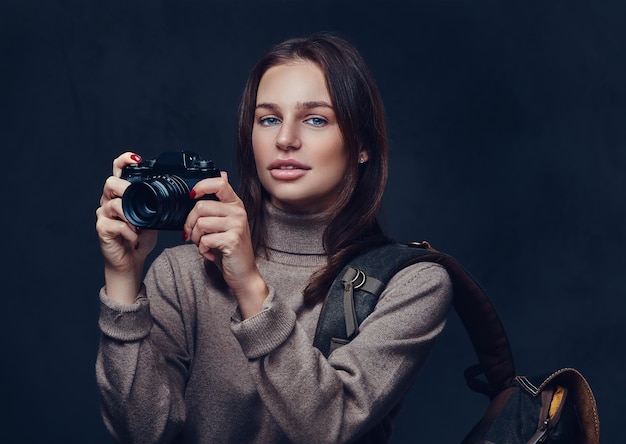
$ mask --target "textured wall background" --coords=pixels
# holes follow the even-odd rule
[[[99,417],[93,366],[97,347],[97,292],[102,283],[102,265],[94,229],[95,209],[113,157],[130,148],[150,158],[167,149],[191,149],[214,159],[222,169],[234,170],[231,152],[239,95],[250,67],[269,46],[285,38],[321,30],[333,30],[355,43],[368,61],[380,85],[388,114],[392,149],[391,177],[382,219],[389,232],[400,240],[427,240],[458,258],[486,288],[502,314],[515,350],[519,372],[532,374],[571,365],[585,373],[597,396],[604,443],[619,441],[624,367],[626,191],[626,8],[622,1],[542,1],[510,2],[494,0],[366,1],[151,1],[5,0],[0,3],[0,141],[3,159],[1,232],[4,261],[0,277],[2,288],[2,398],[7,408],[2,420],[10,442],[109,442]],[[409,396],[398,423],[395,442],[456,443],[479,417],[486,401],[465,389],[461,371],[473,361],[472,350],[455,316]],[[159,248],[178,242],[177,235],[164,235]]]

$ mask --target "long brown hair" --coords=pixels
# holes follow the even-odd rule
[[[304,293],[305,301],[312,302],[323,300],[333,280],[349,259],[368,247],[389,241],[382,231],[376,218],[382,199],[387,179],[388,159],[387,132],[383,105],[377,86],[365,62],[354,46],[337,36],[327,33],[318,33],[306,38],[296,38],[287,40],[273,47],[256,65],[251,72],[245,87],[239,107],[238,130],[236,142],[236,150],[240,182],[239,193],[246,207],[251,229],[253,246],[258,253],[265,248],[262,200],[268,196],[261,184],[256,170],[252,144],[252,132],[258,87],[263,75],[269,68],[295,60],[312,61],[323,71],[344,143],[349,155],[345,181],[334,207],[325,215],[331,221],[326,229],[323,241],[328,257],[328,264],[314,275]],[[368,161],[361,164],[357,161],[361,150],[367,151]]]

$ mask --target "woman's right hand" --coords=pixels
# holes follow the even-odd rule
[[[140,230],[129,223],[124,216],[122,208],[122,195],[130,183],[120,177],[122,168],[130,164],[141,162],[141,156],[131,152],[127,152],[117,157],[113,162],[113,175],[106,180],[100,202],[100,206],[96,211],[97,220],[96,227],[105,264],[105,284],[107,296],[123,304],[133,304],[140,290],[144,264],[147,256],[156,245],[157,235],[156,230]]]

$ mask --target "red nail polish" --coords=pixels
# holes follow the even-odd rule
[[[194,199],[197,193],[196,192],[194,189],[192,189],[189,194],[190,198],[193,199]]]
[[[184,230],[182,233],[182,239],[185,243],[188,239],[188,237],[186,232]]]
[[[141,158],[142,159],[140,155],[136,154],[132,154],[131,157],[132,160],[138,163],[141,162]]]

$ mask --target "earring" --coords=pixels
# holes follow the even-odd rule
[[[359,159],[359,163],[361,164],[365,163],[365,159],[362,155]]]

